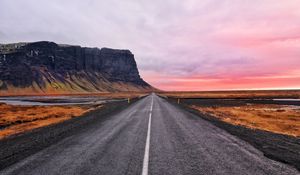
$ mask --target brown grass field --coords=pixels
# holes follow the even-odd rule
[[[69,94],[65,93],[59,94],[53,94],[49,93],[41,94],[29,94],[31,93],[21,95],[19,94],[0,94],[0,97],[5,97],[22,96],[55,96],[86,96],[101,97],[111,99],[129,98],[134,98],[142,96],[144,96],[150,93],[151,92],[140,92],[130,91],[128,92],[111,92],[93,93],[75,93]]]
[[[203,113],[208,114],[225,122],[230,123],[235,125],[239,125],[254,129],[258,129],[293,136],[300,136],[300,106],[294,106],[270,104],[250,104],[239,106],[241,105],[226,106],[204,105],[198,104],[192,100],[187,105],[192,108],[197,110]],[[237,99],[236,103],[241,99],[300,99],[300,90],[250,90],[248,91],[214,91],[192,92],[159,92],[160,95],[165,96],[176,99],[183,99],[179,101],[181,102],[190,99]]]
[[[294,106],[263,104],[249,104],[249,105],[233,107],[203,107],[195,105],[192,105],[191,108],[198,110],[203,113],[212,115],[217,118],[228,123],[236,125],[241,125],[250,128],[255,129],[259,129],[269,131],[276,133],[289,135],[294,136],[300,136],[300,106]]]
[[[0,104],[0,127],[2,128],[0,131],[0,139],[12,135],[20,133],[52,124],[61,122],[70,119],[70,118],[79,116],[95,108],[95,106],[36,106],[15,106],[3,104]],[[98,108],[102,106],[98,106]]]
[[[54,106],[17,106],[4,104],[0,103],[0,139],[9,136],[32,130],[33,129],[38,128],[57,123],[76,117],[83,115],[83,114],[96,108],[100,108],[101,105],[96,106],[90,105]],[[91,96],[102,97],[108,99],[124,99],[128,98],[131,99],[144,96],[149,93],[143,92],[117,92],[115,93],[95,93],[67,94],[40,94],[37,96]],[[36,94],[26,94],[25,96],[31,96]],[[14,96],[13,94],[9,96]]]
[[[243,91],[212,91],[192,92],[187,92],[189,91],[183,92],[178,91],[164,92],[157,92],[161,95],[176,98],[295,98],[299,99],[300,97],[300,90],[251,90],[245,91],[247,90]]]

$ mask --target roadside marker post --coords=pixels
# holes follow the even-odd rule
[[[128,105],[130,102],[130,98],[128,98]]]
[[[180,98],[178,98],[177,103],[180,104]]]

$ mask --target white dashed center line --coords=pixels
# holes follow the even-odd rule
[[[145,150],[144,156],[143,165],[142,175],[148,175],[148,170],[149,160],[149,156],[150,142],[151,126],[151,121],[153,106],[153,94],[152,97],[150,111],[148,123],[148,127],[147,136]]]

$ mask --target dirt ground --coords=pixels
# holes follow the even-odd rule
[[[82,106],[76,105],[78,106],[16,106],[4,104],[0,104],[0,139],[8,136],[13,135],[34,129],[61,122],[69,119],[75,117],[80,116],[85,113],[91,110],[96,108],[100,108],[102,106],[97,106],[97,107],[89,105]]]

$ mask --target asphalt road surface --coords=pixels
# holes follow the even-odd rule
[[[150,175],[155,174],[168,174],[172,175],[179,174],[193,174],[198,175],[205,174],[209,175],[218,174],[239,175],[243,174],[256,175],[264,174],[267,175],[289,175],[300,174],[297,170],[287,165],[268,159],[259,151],[247,143],[202,119],[199,117],[180,109],[154,94],[142,99],[121,112],[100,123],[95,123],[82,133],[77,133],[62,140],[8,167],[0,172],[1,175],[12,174],[45,175],[64,174],[62,175],[75,174],[105,174],[111,175],[124,174]]]

